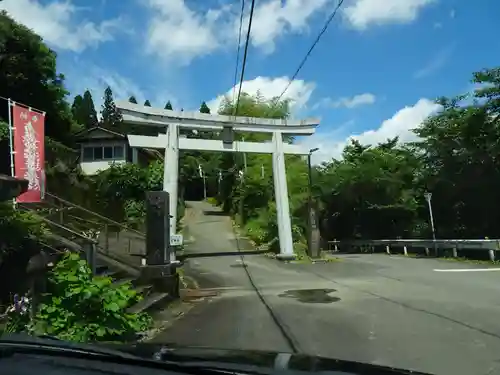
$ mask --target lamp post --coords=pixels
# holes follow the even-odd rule
[[[312,187],[313,183],[312,178],[312,165],[311,158],[313,153],[319,150],[319,148],[314,148],[309,150],[308,159],[308,252],[310,257],[318,257],[318,249],[316,249],[319,244],[317,240],[314,247],[315,241],[313,241],[315,235],[318,230],[316,220],[316,211],[313,206]]]
[[[438,256],[437,249],[436,238],[435,231],[433,214],[431,201],[432,197],[432,193],[424,193],[424,196],[426,200],[428,205],[430,221],[433,239],[434,248],[434,252],[436,257]]]

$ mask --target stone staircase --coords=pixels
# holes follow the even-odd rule
[[[87,248],[86,244],[94,243],[96,252],[93,258],[95,275],[110,276],[115,283],[131,282],[133,286],[144,298],[134,306],[129,307],[129,312],[140,312],[145,311],[153,313],[160,308],[166,306],[173,298],[166,293],[155,290],[154,286],[145,281],[141,277],[141,269],[145,252],[145,234],[56,196],[47,192],[44,201],[36,204],[19,204],[18,208],[33,213],[42,220],[51,232],[49,243],[42,244],[45,250],[52,254],[56,254],[63,249],[84,253]]]

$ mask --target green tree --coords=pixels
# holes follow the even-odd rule
[[[72,106],[72,112],[74,120],[79,124],[86,128],[90,128],[94,127],[98,125],[98,120],[97,115],[94,104],[93,99],[89,90],[85,90],[83,97],[81,95],[77,95],[74,99]]]
[[[202,113],[210,114],[210,110],[206,103],[207,102],[202,102],[201,106],[200,107],[199,112]]]
[[[151,104],[149,100],[147,100],[144,102],[144,106],[151,107]]]
[[[98,119],[97,114],[93,100],[92,96],[89,90],[84,91],[83,100],[82,106],[86,114],[86,118],[87,120],[85,124],[87,128],[91,128],[97,126],[98,124]]]
[[[67,145],[73,145],[72,133],[81,130],[73,120],[70,107],[66,101],[67,92],[64,86],[64,76],[57,72],[56,61],[56,54],[43,43],[42,38],[26,27],[16,22],[4,11],[0,11],[0,54],[2,58],[0,65],[0,96],[7,97],[15,101],[46,112],[45,135]],[[7,105],[0,107],[0,118],[7,121]],[[2,157],[2,172],[6,169],[8,170],[5,160],[9,160],[8,156]]]
[[[431,192],[437,233],[440,238],[495,238],[499,235],[496,223],[500,220],[500,211],[491,208],[499,204],[498,190],[500,186],[500,170],[498,169],[500,148],[500,68],[495,68],[473,73],[473,81],[482,85],[472,94],[472,101],[464,101],[464,95],[453,98],[441,98],[438,102],[443,107],[441,111],[427,119],[416,131],[421,140],[415,144],[425,166],[422,176],[422,183],[427,191]]]
[[[319,195],[324,210],[323,217],[328,218],[327,225],[323,228],[329,239],[362,238],[379,239],[413,235],[419,207],[417,172],[421,166],[415,153],[398,143],[398,139],[394,138],[375,146],[365,146],[354,140],[344,148],[341,160],[337,160],[324,164],[318,177],[319,181],[315,187],[315,195]]]
[[[137,104],[138,103],[135,97],[136,96],[130,96],[129,101],[131,103]]]
[[[172,107],[172,105],[170,101],[168,101],[165,106],[164,109],[170,110],[174,109]]]
[[[87,119],[83,106],[83,97],[80,95],[75,96],[75,97],[71,108],[74,120],[79,124],[85,126]]]
[[[118,110],[115,104],[113,97],[112,89],[108,86],[105,90],[104,95],[104,101],[101,112],[102,118],[101,122],[104,127],[118,131],[120,131],[123,120],[121,114]]]

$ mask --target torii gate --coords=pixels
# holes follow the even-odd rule
[[[290,144],[283,142],[283,134],[301,136],[312,135],[319,124],[319,120],[313,119],[300,121],[205,114],[197,112],[176,111],[154,108],[128,102],[117,102],[116,107],[121,112],[124,122],[139,125],[149,125],[167,129],[167,133],[153,136],[127,135],[130,147],[165,149],[165,157],[163,190],[170,194],[170,233],[176,234],[176,225],[178,194],[178,170],[179,150],[189,150],[227,152],[262,153],[272,154],[273,175],[277,210],[280,251],[279,258],[285,260],[294,258],[291,222],[286,176],[285,154],[308,155],[309,151],[304,149],[299,145]],[[222,132],[224,140],[214,140],[194,139],[179,137],[179,128],[187,128],[195,130],[208,130]],[[255,142],[233,141],[233,131],[243,132],[272,133],[272,142]],[[175,260],[175,254],[171,254],[171,260]]]

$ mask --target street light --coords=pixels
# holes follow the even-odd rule
[[[433,239],[434,248],[434,252],[436,257],[438,256],[437,249],[436,238],[435,231],[433,214],[431,201],[432,197],[432,193],[424,193],[424,196],[426,200],[428,205],[430,221]]]
[[[308,157],[308,248],[309,256],[313,257],[317,255],[315,249],[313,249],[313,234],[316,229],[317,231],[316,218],[316,213],[313,208],[312,189],[312,165],[311,158],[313,153],[319,150],[319,148],[314,148],[309,150]]]

